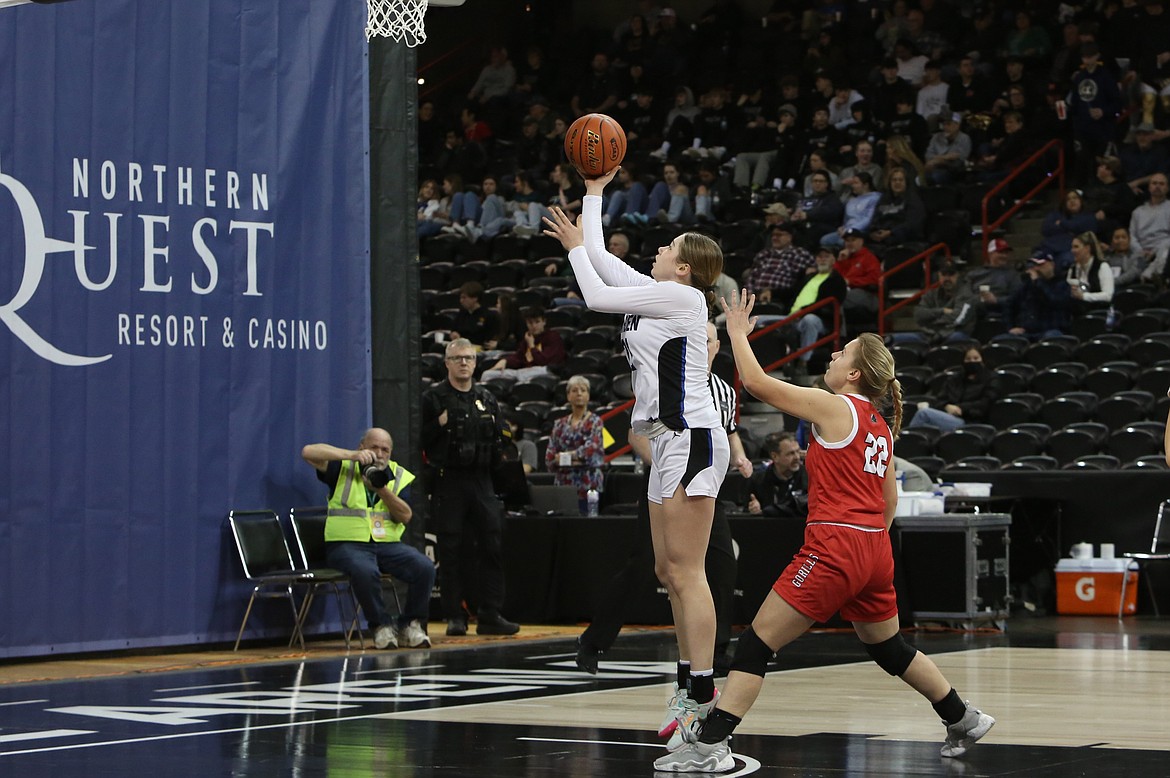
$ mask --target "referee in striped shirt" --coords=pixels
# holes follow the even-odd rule
[[[625,621],[625,607],[631,599],[630,593],[641,590],[654,575],[654,557],[645,487],[638,504],[638,531],[626,565],[606,585],[591,623],[577,640],[576,663],[579,669],[593,674],[598,673],[598,657],[611,647]],[[731,659],[728,655],[737,568],[729,522],[717,499],[705,564],[716,612],[715,667]],[[730,448],[730,466],[739,471],[744,478],[750,478],[753,471],[752,462],[746,455],[735,424],[736,398],[734,388],[709,371],[720,346],[715,325],[709,322],[707,328],[708,382],[723,426],[727,432]],[[628,438],[634,453],[650,464],[650,441],[630,431]],[[650,468],[646,467],[645,479],[648,483]]]

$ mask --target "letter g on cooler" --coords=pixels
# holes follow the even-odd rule
[[[1095,579],[1092,577],[1084,577],[1077,580],[1074,587],[1075,593],[1078,599],[1085,602],[1091,602],[1095,600]]]

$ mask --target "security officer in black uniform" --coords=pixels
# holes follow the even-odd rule
[[[473,384],[477,355],[471,342],[461,337],[448,343],[445,354],[448,379],[424,393],[422,405],[422,447],[432,474],[432,519],[438,540],[439,581],[443,611],[447,621],[447,635],[465,635],[467,630],[467,614],[463,607],[464,592],[460,572],[460,549],[465,526],[475,532],[478,549],[479,587],[473,599],[478,603],[477,634],[509,635],[518,632],[519,625],[504,618],[500,612],[504,597],[504,576],[502,558],[502,505],[494,493],[491,473],[500,456],[501,447],[511,434],[492,393]]]

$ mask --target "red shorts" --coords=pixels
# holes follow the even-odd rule
[[[844,620],[867,623],[881,622],[897,615],[896,593],[893,584],[893,561],[889,535],[884,531],[875,532],[825,524],[808,524],[804,544],[773,586],[773,590],[797,611],[819,622],[825,622],[839,611]]]

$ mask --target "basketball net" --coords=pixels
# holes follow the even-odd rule
[[[367,0],[368,16],[366,31],[367,41],[375,36],[388,37],[396,41],[403,42],[409,47],[414,47],[426,42],[424,18],[429,0]]]

